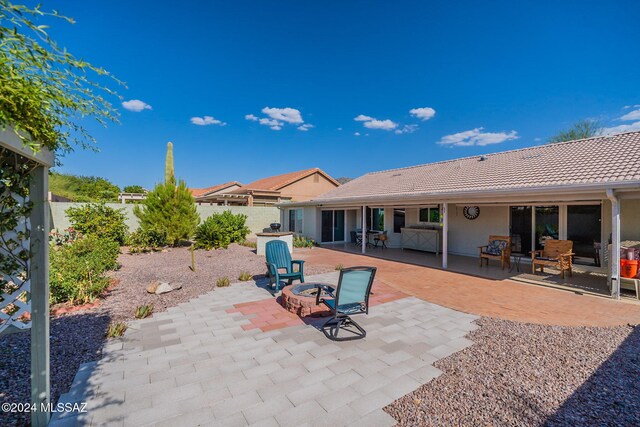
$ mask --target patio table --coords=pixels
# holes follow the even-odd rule
[[[510,273],[515,265],[517,272],[520,272],[520,263],[525,254],[521,253],[512,253],[511,255],[513,259],[513,263],[510,267],[509,271]]]

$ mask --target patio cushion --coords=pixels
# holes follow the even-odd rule
[[[506,249],[507,247],[507,242],[503,240],[490,240],[487,246],[486,253],[492,255],[500,255],[502,251]]]

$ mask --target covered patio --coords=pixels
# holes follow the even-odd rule
[[[606,271],[592,269],[577,265],[573,267],[573,275],[561,279],[559,270],[545,269],[544,273],[538,272],[534,275],[531,270],[531,260],[524,258],[519,261],[519,268],[514,259],[510,268],[501,269],[499,261],[492,261],[487,265],[480,266],[477,257],[454,255],[448,254],[447,270],[454,272],[495,280],[512,280],[524,283],[539,285],[581,293],[605,297],[610,297],[611,293],[608,283]],[[433,253],[397,248],[368,247],[365,252],[366,256],[426,267],[442,269],[443,255]],[[357,254],[362,254],[361,246],[347,243],[322,244],[323,248]],[[635,293],[622,288],[621,293],[622,298],[635,299]]]

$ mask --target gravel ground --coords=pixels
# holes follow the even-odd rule
[[[154,312],[159,312],[213,290],[217,279],[226,276],[234,283],[242,271],[248,271],[257,280],[263,279],[265,271],[264,258],[256,255],[253,249],[233,244],[227,250],[196,251],[196,272],[191,272],[191,254],[187,248],[177,248],[162,252],[135,255],[121,254],[119,258],[121,268],[110,275],[119,282],[107,295],[98,307],[57,316],[51,320],[51,385],[52,401],[56,402],[60,394],[67,392],[80,364],[99,359],[107,328],[111,321],[124,321],[133,319],[135,308],[143,304],[154,304]],[[0,338],[0,403],[30,403],[30,333],[19,333]],[[152,281],[163,281],[182,285],[182,289],[160,295],[146,293],[146,288]],[[24,413],[18,414],[0,412],[0,426],[29,425],[29,415]],[[305,265],[305,276],[334,271],[325,266]]]
[[[559,327],[519,323],[483,317],[478,322],[480,328],[468,335],[474,345],[434,364],[444,372],[441,376],[388,406],[384,409],[397,419],[399,426],[528,426],[640,426],[640,326],[607,328],[587,327]]]

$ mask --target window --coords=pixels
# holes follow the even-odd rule
[[[289,231],[300,234],[303,230],[303,209],[289,209]]]
[[[401,233],[401,228],[405,227],[405,210],[403,209],[394,209],[394,233]]]
[[[430,207],[428,208],[421,208],[419,212],[419,221],[422,222],[436,223],[440,223],[440,214],[439,207]]]
[[[366,207],[366,225],[368,230],[384,231],[384,208],[372,208]]]

